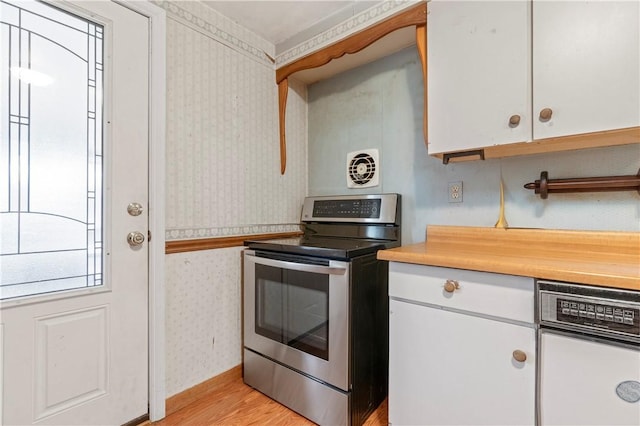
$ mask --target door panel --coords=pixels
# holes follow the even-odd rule
[[[530,6],[529,1],[429,1],[428,6],[427,25],[429,144],[429,154],[473,149],[487,146],[529,141],[531,137]],[[509,125],[512,115],[518,115],[521,119],[519,125]]]
[[[148,412],[148,242],[132,248],[127,241],[127,234],[135,230],[148,235],[148,60],[149,30],[147,18],[113,2],[57,2],[52,13],[64,20],[68,32],[78,31],[75,15],[88,23],[91,33],[104,40],[104,51],[86,45],[86,58],[98,64],[89,74],[89,83],[84,94],[84,121],[75,129],[59,129],[36,118],[48,113],[56,117],[78,113],[64,102],[73,94],[59,81],[51,81],[48,91],[38,90],[25,71],[8,73],[9,62],[3,58],[3,89],[7,86],[30,91],[28,127],[21,115],[14,117],[3,99],[2,124],[17,121],[13,135],[24,136],[15,142],[2,132],[2,154],[20,165],[13,180],[0,176],[0,186],[6,195],[16,194],[13,209],[0,204],[0,213],[12,220],[25,220],[43,209],[34,201],[29,205],[25,200],[39,200],[40,205],[56,201],[60,214],[47,214],[39,232],[31,230],[12,247],[4,246],[4,233],[7,227],[3,226],[3,251],[0,257],[0,276],[35,277],[32,281],[43,284],[48,278],[36,275],[48,267],[55,278],[72,278],[79,284],[64,288],[52,288],[50,278],[41,295],[3,294],[1,317],[3,360],[2,419],[4,424],[123,424]],[[69,151],[71,142],[62,147],[47,143],[46,135],[58,134],[63,141],[75,141],[81,132],[86,143],[81,149],[90,157],[81,176],[61,176],[76,160]],[[39,266],[29,257],[17,263],[10,263],[6,250],[28,242],[33,251],[45,252],[49,259]],[[40,16],[52,8],[44,3],[3,2],[3,36],[11,32],[4,20],[7,7],[37,8]],[[21,68],[47,75],[45,58],[38,56],[19,64]],[[24,171],[29,145],[45,147],[38,160],[34,149],[30,164],[34,171],[26,184]],[[46,232],[66,248],[58,252],[38,239]],[[144,212],[138,216],[131,216],[126,210],[130,202],[141,203]],[[88,195],[82,205],[64,198],[83,191]],[[49,39],[54,38],[50,24],[34,26]],[[74,67],[67,68],[56,65],[50,74],[73,72]],[[67,261],[79,252],[84,260],[72,267]],[[59,217],[72,218],[66,224],[54,223]],[[29,194],[29,182],[40,191]],[[47,159],[55,162],[49,170],[44,163]],[[44,38],[32,32],[31,41]],[[79,190],[76,180],[86,178]],[[23,180],[16,190],[17,176]],[[99,91],[101,78],[105,89]]]
[[[389,423],[395,425],[535,425],[535,332],[532,328],[392,299],[389,308],[390,343],[389,364]],[[528,354],[525,363],[517,363],[511,355],[516,348]]]
[[[35,372],[34,376],[35,400],[35,419],[44,418],[106,394],[107,378],[107,306],[97,306],[87,309],[57,314],[35,319]],[[74,348],[70,352],[67,348]]]
[[[534,139],[538,139],[626,128],[640,125],[640,6],[639,1],[533,1],[533,89]],[[538,120],[538,115],[543,108],[550,108],[553,112],[551,119],[547,121]]]
[[[592,341],[575,336],[557,334],[548,330],[541,330],[539,344],[540,356],[540,421],[542,425],[640,425],[640,403],[637,399],[640,376],[640,350],[617,346],[601,340]],[[630,386],[624,387],[625,382]],[[626,393],[622,389],[629,389]]]

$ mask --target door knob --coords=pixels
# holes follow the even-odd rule
[[[132,232],[130,232],[127,236],[127,241],[131,247],[136,247],[142,245],[145,240],[145,237],[143,233],[136,231]]]

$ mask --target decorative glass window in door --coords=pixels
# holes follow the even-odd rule
[[[1,0],[0,5],[0,98],[0,300],[102,285],[102,233],[103,199],[102,180],[103,148],[102,144],[103,40],[103,27],[42,2]]]

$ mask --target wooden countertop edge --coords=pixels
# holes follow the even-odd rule
[[[427,242],[404,246],[378,252],[378,259],[398,262],[473,270],[571,282],[635,290],[640,290],[640,233],[624,232],[615,232],[518,229],[505,229],[464,227],[430,226],[427,231]]]

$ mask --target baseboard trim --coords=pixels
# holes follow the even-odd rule
[[[150,424],[149,419],[149,414],[147,413],[135,419],[131,420],[127,422],[120,426],[129,426],[146,425]]]
[[[207,394],[217,390],[242,377],[242,363],[214,377],[181,392],[171,397],[166,400],[166,416],[170,415],[190,404],[206,396]]]

